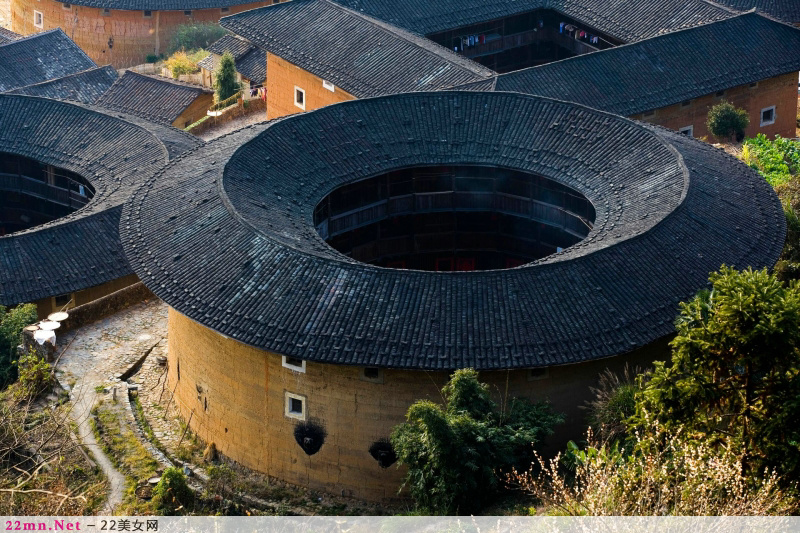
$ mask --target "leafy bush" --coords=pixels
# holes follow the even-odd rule
[[[711,274],[712,291],[702,291],[688,303],[682,303],[679,317],[676,323],[677,335],[672,342],[671,366],[657,361],[649,381],[637,395],[637,415],[630,421],[640,428],[646,428],[652,418],[668,433],[684,432],[709,445],[735,450],[739,455],[744,473],[749,476],[756,476],[768,469],[795,480],[800,476],[800,429],[796,422],[800,417],[800,283],[794,282],[786,286],[765,270],[739,272],[724,266],[719,272]]]
[[[153,503],[155,507],[165,515],[174,515],[180,511],[185,509],[193,503],[194,499],[194,494],[187,484],[185,476],[178,468],[170,467],[164,471],[159,482],[153,490]]]
[[[499,487],[497,470],[528,462],[532,455],[532,444],[541,444],[545,436],[551,434],[554,426],[563,421],[563,416],[553,413],[548,404],[534,404],[522,399],[513,399],[507,412],[500,412],[490,397],[487,386],[479,382],[477,372],[471,369],[457,370],[442,390],[445,404],[441,406],[429,401],[417,401],[408,410],[406,423],[396,426],[390,438],[400,463],[408,466],[405,483],[419,508],[434,514],[470,513],[478,510],[489,501]]]
[[[35,354],[23,355],[16,363],[18,368],[18,375],[17,388],[13,391],[17,400],[34,400],[50,390],[51,390],[55,382],[52,371],[52,366],[44,359]]]
[[[145,59],[146,63],[155,63],[157,62],[162,58],[158,55],[152,54],[148,54]]]
[[[213,43],[229,33],[218,24],[214,23],[193,23],[178,26],[170,41],[168,49],[168,56],[178,51],[185,50],[206,49]]]
[[[182,51],[176,52],[164,63],[171,72],[173,77],[177,79],[180,75],[191,74],[199,71],[198,62],[209,54],[204,50],[200,49],[189,53]]]
[[[221,102],[230,98],[240,90],[240,84],[237,80],[234,58],[227,50],[221,57],[220,65],[215,76],[214,85],[215,91],[215,95],[217,102]]]
[[[600,376],[598,386],[591,388],[594,398],[588,402],[588,422],[601,442],[606,443],[612,443],[624,441],[627,436],[627,420],[635,414],[636,407],[635,396],[640,387],[637,383],[637,377],[641,372],[640,368],[631,369],[626,365],[621,376],[607,368]]]
[[[763,134],[759,134],[754,138],[746,139],[743,146],[742,160],[749,166],[759,171],[772,186],[776,187],[788,183],[792,176],[796,176],[800,171],[800,142],[776,136],[775,140],[771,141]]]
[[[11,363],[16,357],[17,347],[20,343],[23,328],[37,321],[37,313],[36,306],[32,304],[24,304],[11,309],[0,306],[0,389],[16,379],[16,367]]]
[[[745,131],[749,123],[749,118],[745,109],[738,109],[728,102],[724,101],[710,108],[708,115],[707,126],[710,132],[717,138],[732,139],[735,135],[737,142],[744,138]]]

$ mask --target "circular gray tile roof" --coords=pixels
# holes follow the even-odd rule
[[[24,156],[77,173],[89,181],[95,190],[95,196],[86,206],[66,216],[28,230],[0,237],[0,305],[10,305],[80,290],[110,281],[132,273],[121,246],[118,229],[122,206],[134,189],[168,162],[170,154],[180,153],[201,143],[182,132],[136,119],[136,124],[124,119],[124,115],[98,112],[90,107],[34,97],[0,95],[0,151]]]
[[[533,367],[578,362],[627,352],[671,333],[678,303],[706,285],[708,274],[724,263],[738,267],[771,267],[779,256],[785,236],[785,219],[779,202],[767,183],[749,168],[711,146],[678,134],[573,104],[510,93],[411,93],[344,103],[236,132],[206,145],[203,151],[185,155],[139,188],[125,208],[121,230],[130,264],[149,288],[178,311],[224,335],[259,348],[309,360],[344,364],[427,369]],[[386,269],[356,262],[328,246],[315,231],[312,218],[315,205],[336,187],[398,168],[441,164],[493,165],[542,175],[582,192],[598,212],[593,229],[586,239],[562,252],[511,270],[443,273]]]

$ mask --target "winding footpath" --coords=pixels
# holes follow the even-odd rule
[[[114,315],[67,333],[58,338],[59,350],[63,352],[57,366],[56,374],[59,380],[65,387],[69,386],[72,405],[71,415],[78,428],[79,437],[92,454],[109,481],[110,485],[109,497],[101,513],[110,515],[123,499],[126,487],[126,477],[114,467],[97,442],[90,424],[91,410],[101,396],[96,391],[100,386],[108,390],[116,385],[119,401],[127,401],[125,385],[118,382],[117,377],[130,368],[161,339],[166,338],[166,322],[167,306],[159,300],[150,300],[133,306]]]

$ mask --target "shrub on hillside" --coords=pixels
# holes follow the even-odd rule
[[[21,341],[22,330],[26,326],[33,323],[37,320],[36,306],[32,304],[25,304],[10,309],[0,306],[0,389],[15,380],[17,376],[16,368],[11,362],[16,359],[17,347]]]
[[[425,400],[415,402],[408,410],[405,423],[395,427],[390,438],[400,463],[409,467],[405,481],[419,509],[435,514],[472,513],[480,509],[495,495],[499,485],[498,470],[529,463],[532,456],[532,445],[540,445],[545,436],[549,435],[555,425],[563,421],[563,416],[553,413],[548,404],[536,404],[520,399],[512,399],[506,412],[501,412],[490,398],[487,386],[479,382],[477,372],[471,369],[457,370],[442,390],[444,406]]]
[[[153,503],[156,508],[165,515],[174,515],[186,509],[194,502],[194,494],[187,484],[185,475],[177,468],[173,467],[169,467],[163,473],[160,480],[153,491]]]

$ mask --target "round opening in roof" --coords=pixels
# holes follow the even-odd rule
[[[23,156],[0,152],[0,235],[26,230],[65,216],[85,206],[95,194],[95,190],[87,180],[76,173]]]
[[[583,240],[591,232],[595,217],[595,210],[590,201],[578,191],[541,176],[514,170],[472,165],[454,166],[424,166],[400,169],[339,187],[326,196],[315,208],[314,221],[318,233],[330,246],[353,259],[382,267],[434,271],[494,270],[516,267],[560,251]]]

